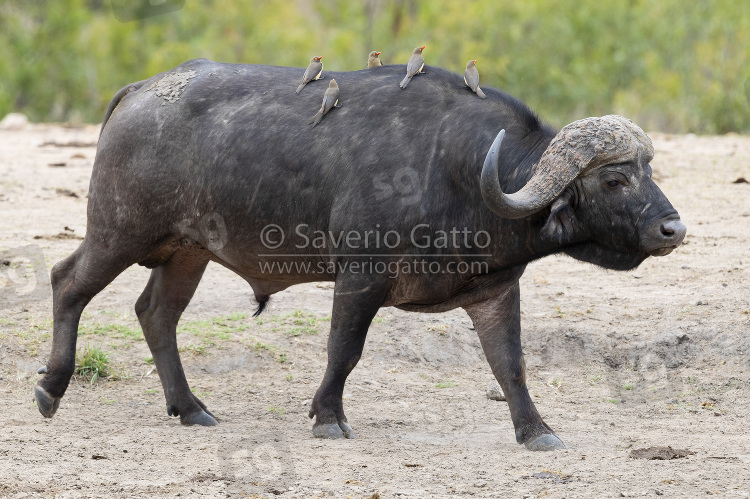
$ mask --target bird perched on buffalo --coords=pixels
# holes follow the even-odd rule
[[[466,85],[475,93],[481,98],[483,99],[487,96],[483,92],[479,86],[479,75],[478,71],[475,67],[477,60],[471,60],[467,63],[464,75],[464,80]]]
[[[298,95],[305,85],[311,81],[321,79],[322,75],[323,65],[321,61],[322,57],[313,57],[310,62],[310,63],[306,69],[301,82],[296,91]]]
[[[339,102],[339,97],[340,93],[339,88],[335,79],[332,79],[327,90],[325,91],[321,107],[317,114],[313,118],[310,122],[314,127],[322,120],[323,116],[329,112],[334,107],[340,107]]]
[[[379,58],[379,54],[380,56],[381,52],[374,51],[369,54],[368,61],[368,68],[378,67],[383,65],[380,59]]]
[[[408,84],[411,80],[413,76],[421,73],[424,66],[424,60],[422,55],[422,51],[424,50],[425,46],[415,48],[408,62],[407,67],[407,74],[400,84],[401,89],[405,89]]]

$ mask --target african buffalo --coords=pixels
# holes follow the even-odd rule
[[[330,80],[312,83],[299,95],[294,94],[302,69],[194,60],[118,91],[105,116],[90,184],[87,235],[75,252],[53,267],[54,332],[51,353],[34,393],[43,416],[53,416],[74,372],[77,327],[86,303],[135,262],[152,269],[151,277],[135,308],[164,388],[168,413],[186,424],[215,425],[217,421],[188,387],[176,345],[176,325],[211,260],[241,275],[253,289],[261,311],[269,296],[294,284],[324,280],[335,281],[327,369],[310,409],[315,437],[354,437],[342,407],[344,382],[362,354],[368,327],[379,308],[390,305],[407,311],[440,312],[463,307],[472,320],[492,370],[506,395],[518,442],[535,451],[565,448],[536,410],[526,387],[520,335],[519,279],[530,261],[559,252],[612,270],[634,269],[649,256],[667,255],[683,241],[686,230],[674,208],[651,179],[652,142],[638,126],[619,116],[582,119],[557,132],[540,121],[520,100],[488,87],[485,101],[475,97],[459,75],[431,66],[404,91],[400,87],[404,65],[323,74],[339,82],[343,107],[333,110],[315,129],[308,125]]]

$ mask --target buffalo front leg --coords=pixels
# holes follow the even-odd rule
[[[164,265],[152,270],[152,274],[146,287],[136,303],[136,312],[154,361],[166,397],[167,413],[171,416],[179,416],[182,424],[210,426],[218,424],[215,418],[201,401],[192,394],[186,379],[179,355],[176,337],[176,327],[182,313],[189,303],[199,283],[208,262],[204,255],[188,250],[177,251]]]
[[[520,294],[518,282],[514,282],[505,292],[494,298],[470,306],[464,307],[473,322],[486,357],[497,380],[504,391],[514,425],[517,442],[523,443],[528,450],[556,450],[565,448],[563,443],[543,420],[531,400],[526,384],[525,369],[520,334]]]
[[[340,275],[336,281],[331,322],[331,328],[327,344],[328,364],[323,380],[312,401],[309,417],[316,417],[313,429],[314,436],[318,438],[354,438],[355,435],[344,414],[342,397],[346,378],[356,365],[361,357],[367,332],[371,322],[384,300],[387,293],[386,285],[370,277],[351,275]]]

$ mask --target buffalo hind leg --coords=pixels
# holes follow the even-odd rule
[[[486,357],[497,380],[503,389],[511,414],[518,443],[523,443],[527,449],[536,451],[564,449],[565,445],[542,419],[532,401],[525,382],[525,364],[523,358],[520,335],[520,297],[519,286],[516,281],[507,291],[496,297],[464,308],[473,322]]]
[[[335,287],[330,332],[327,345],[328,362],[324,378],[313,399],[309,415],[316,418],[313,428],[313,436],[320,438],[354,438],[355,435],[344,414],[342,397],[346,378],[356,365],[361,357],[368,329],[373,318],[384,301],[387,291],[385,284],[375,281],[369,276],[345,274],[338,276]]]
[[[167,413],[171,416],[179,416],[182,424],[212,426],[218,423],[214,416],[198,398],[193,395],[187,382],[181,363],[177,345],[176,328],[182,313],[189,303],[199,283],[208,262],[206,256],[202,252],[190,250],[179,250],[163,265],[153,269],[148,283],[136,303],[135,309],[156,367],[166,397]]]
[[[53,338],[51,352],[46,365],[39,369],[39,373],[44,374],[35,387],[34,393],[38,408],[43,416],[49,418],[54,415],[67,388],[75,369],[75,360],[78,326],[82,312],[91,299],[128,267],[138,261],[136,255],[124,253],[114,255],[111,249],[97,244],[94,235],[86,237],[79,247],[69,256],[55,265],[51,272],[51,283],[53,291]]]

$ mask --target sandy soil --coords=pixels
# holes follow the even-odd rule
[[[72,383],[55,418],[43,420],[32,400],[32,388],[50,350],[51,310],[47,270],[75,249],[86,230],[86,192],[95,152],[97,129],[34,125],[21,131],[0,131],[0,425],[0,497],[124,497],[203,496],[318,497],[573,497],[698,496],[747,497],[750,490],[750,282],[750,185],[732,183],[739,177],[750,178],[750,137],[653,136],[656,148],[655,174],[689,229],[685,244],[666,258],[650,259],[632,273],[607,272],[565,257],[550,257],[531,265],[522,279],[522,320],[530,390],[541,413],[568,446],[567,452],[533,453],[516,444],[506,403],[486,399],[485,388],[492,377],[465,312],[424,315],[383,308],[372,327],[361,363],[350,376],[345,395],[347,414],[359,437],[351,442],[314,440],[307,406],[323,375],[332,290],[330,285],[300,285],[274,296],[270,310],[260,321],[251,318],[252,292],[241,279],[211,264],[183,320],[180,340],[187,377],[197,395],[221,418],[215,428],[184,427],[166,414],[161,387],[132,308],[150,272],[133,266],[91,302],[84,315],[78,348],[95,347],[109,351],[114,376],[91,383],[78,376]],[[630,450],[658,445],[694,451],[689,457],[667,461],[630,459]],[[59,147],[74,140],[85,147]]]

